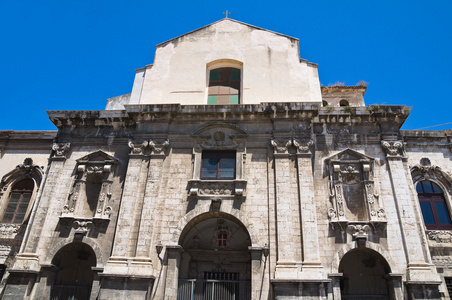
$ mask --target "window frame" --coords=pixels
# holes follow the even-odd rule
[[[5,224],[22,224],[28,217],[31,205],[34,201],[34,195],[37,188],[36,183],[32,178],[27,177],[23,177],[14,181],[11,185],[9,190],[7,194],[7,201],[5,201],[2,210],[1,216],[0,223]],[[13,194],[19,194],[19,198],[16,205],[12,216],[10,221],[5,221],[5,216],[10,205]],[[19,190],[14,187],[23,180],[31,180],[33,185],[31,189],[23,189]],[[21,204],[24,204],[24,195],[28,195],[28,200],[26,204],[27,206],[23,214],[23,218],[19,220],[17,219]]]
[[[450,212],[450,208],[446,197],[443,188],[437,183],[431,180],[421,180],[416,183],[415,187],[417,194],[422,217],[425,226],[427,230],[452,230],[452,220]],[[436,203],[443,203],[444,205],[446,215],[449,221],[449,224],[445,224],[441,223],[439,215],[437,209]],[[434,224],[427,224],[425,220],[425,215],[422,203],[428,203],[433,218]],[[432,192],[425,192],[423,182],[429,182],[432,186]],[[434,192],[434,187],[436,186],[441,193],[437,192]],[[419,193],[418,185],[421,185],[422,193]]]
[[[201,156],[200,180],[232,180],[236,179],[237,175],[237,151],[233,150],[203,150]],[[233,159],[233,176],[222,176],[222,170],[221,163],[226,160],[230,160]],[[205,168],[204,167],[207,160],[216,160],[216,173],[215,177],[211,176],[206,176],[204,172]]]
[[[244,83],[243,76],[243,63],[239,61],[231,59],[220,59],[208,63],[206,66],[206,76],[205,103],[208,105],[232,105],[243,104],[243,81]],[[221,69],[222,68],[232,68],[240,70],[240,87],[238,93],[238,103],[234,104],[208,104],[209,93],[210,75],[210,71],[217,69]]]

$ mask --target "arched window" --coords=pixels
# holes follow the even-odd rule
[[[229,104],[240,104],[241,73],[241,69],[230,67],[223,67],[221,68],[217,68],[209,71],[208,94],[208,104],[218,104],[222,105]]]
[[[21,223],[24,221],[28,208],[33,192],[34,187],[34,183],[33,179],[29,178],[25,178],[18,181],[12,186],[9,198],[8,203],[4,211],[2,218],[2,223]]]
[[[452,225],[450,215],[446,203],[444,195],[440,187],[432,181],[425,180],[417,183],[416,187],[424,221],[426,228],[431,230],[436,229],[445,229],[449,230],[452,229]]]
[[[340,100],[339,105],[342,107],[349,106],[349,102],[346,100]]]

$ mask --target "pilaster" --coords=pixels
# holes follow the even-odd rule
[[[414,187],[407,175],[403,161],[404,153],[404,146],[402,141],[389,138],[388,140],[382,140],[381,144],[386,153],[386,157],[388,165],[389,175],[391,182],[400,225],[407,262],[407,279],[410,281],[419,281],[440,282],[440,278],[433,265],[428,263],[428,259],[425,257],[424,253],[428,252],[428,249],[422,249],[428,246],[422,238],[422,230],[416,217],[416,213],[413,206],[414,202],[411,196],[417,194],[413,191]]]
[[[298,276],[304,279],[319,279],[323,277],[322,273],[323,269],[320,261],[319,244],[316,207],[314,193],[313,167],[312,164],[312,149],[314,146],[314,141],[310,139],[302,141],[294,139],[293,142],[297,150],[297,160],[299,196],[300,200],[301,225],[302,235],[303,256],[302,273]]]
[[[300,211],[297,180],[295,156],[290,154],[289,150],[294,150],[292,139],[284,138],[279,139],[275,139],[271,141],[274,151],[275,183],[276,187],[275,191],[276,211],[277,241],[277,258],[275,274],[275,278],[280,279],[297,278],[302,264],[302,257],[301,252],[302,246],[300,220]]]

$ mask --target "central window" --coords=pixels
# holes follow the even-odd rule
[[[240,100],[241,76],[241,70],[236,68],[228,67],[223,68],[218,68],[210,70],[209,74],[208,91],[208,99],[207,104],[214,105],[239,104]]]
[[[236,167],[236,151],[203,151],[202,156],[201,179],[212,180],[222,180],[235,179]]]

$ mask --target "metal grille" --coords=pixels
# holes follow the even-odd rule
[[[452,277],[445,277],[445,281],[446,285],[449,295],[449,299],[452,299]]]
[[[204,279],[180,279],[178,289],[178,300],[251,300],[250,286],[251,284],[249,280],[239,280],[239,273],[211,272],[204,272]]]

